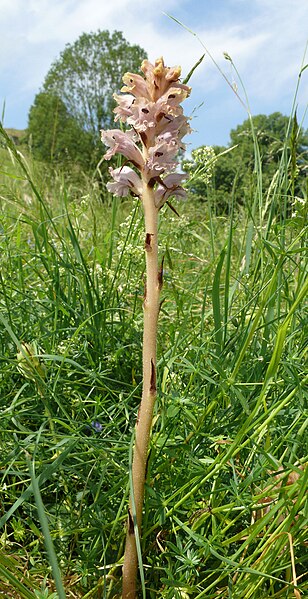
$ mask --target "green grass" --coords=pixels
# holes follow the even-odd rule
[[[305,545],[307,475],[306,463],[307,389],[306,358],[307,235],[305,206],[298,201],[296,217],[282,208],[294,202],[286,152],[271,188],[262,191],[256,174],[256,194],[241,207],[233,207],[228,217],[216,217],[209,201],[178,204],[179,219],[167,208],[162,211],[160,228],[161,254],[165,259],[163,298],[159,326],[159,388],[148,467],[142,543],[145,597],[171,599],[249,599],[299,597],[308,593]],[[119,597],[129,480],[129,450],[140,398],[143,278],[144,272],[142,215],[137,202],[102,197],[95,182],[49,170],[18,153],[2,132],[0,191],[0,313],[1,499],[0,592],[6,597]],[[34,353],[18,363],[16,356],[25,342]]]

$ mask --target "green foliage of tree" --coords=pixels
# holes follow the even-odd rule
[[[252,118],[261,159],[262,167],[263,186],[266,190],[279,166],[286,143],[287,145],[287,159],[292,158],[289,168],[290,176],[290,181],[293,180],[293,193],[301,193],[302,189],[305,184],[307,159],[308,134],[303,129],[299,128],[295,116],[293,126],[289,127],[289,118],[278,112],[268,115],[258,115]],[[238,204],[242,204],[252,195],[256,181],[254,143],[249,119],[246,119],[243,123],[230,132],[230,142],[228,147],[214,146],[214,150],[217,157],[214,166],[214,171],[211,184],[215,191],[217,212],[227,211],[232,196]],[[191,187],[191,192],[204,200],[207,196],[207,186],[201,179],[195,178]],[[227,148],[233,149],[226,153]],[[192,170],[184,167],[188,172]]]
[[[255,130],[265,177],[265,185],[267,184],[278,167],[286,139],[290,150],[290,145],[292,130],[289,126],[289,118],[283,115],[279,111],[268,115],[258,115],[252,118]],[[247,119],[235,129],[230,132],[231,145],[238,145],[239,151],[238,153],[243,167],[249,167],[250,169],[254,167],[254,155],[250,121]],[[308,142],[307,133],[297,127],[296,152],[299,159],[307,147]],[[294,120],[293,127],[296,125]]]
[[[63,162],[69,160],[77,161],[80,165],[86,165],[93,150],[93,143],[92,136],[80,126],[76,120],[69,113],[64,103],[58,96],[42,92],[35,97],[34,103],[30,109],[29,116],[28,136],[30,135],[29,140],[35,155],[38,159],[49,162],[52,161]]]
[[[95,166],[103,153],[100,138],[100,129],[114,126],[112,111],[114,107],[113,93],[121,88],[123,72],[138,70],[142,61],[146,56],[145,51],[137,45],[131,45],[126,41],[121,32],[116,31],[111,34],[106,30],[93,33],[84,33],[72,44],[68,44],[51,66],[45,78],[41,91],[36,97],[33,105],[30,110],[28,131],[31,136],[34,151],[39,158],[48,161],[55,159],[60,160],[66,157],[86,167]]]

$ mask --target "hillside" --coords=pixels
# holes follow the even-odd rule
[[[24,128],[23,130],[12,128],[5,128],[6,133],[9,135],[16,145],[19,145],[22,141],[25,135],[26,131]]]

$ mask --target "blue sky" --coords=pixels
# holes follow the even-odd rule
[[[100,29],[121,30],[128,42],[140,45],[146,50],[151,61],[163,54],[167,66],[180,64],[184,76],[205,51],[202,44],[206,47],[233,86],[240,86],[229,62],[224,59],[223,53],[227,52],[232,58],[244,82],[249,99],[252,114],[279,112],[288,115],[291,109],[298,76],[303,60],[307,40],[308,0],[56,0],[0,0],[0,107],[5,102],[5,127],[26,128],[29,109],[53,60],[57,57],[66,44],[74,42],[81,33]],[[202,144],[228,144],[230,130],[242,122],[248,116],[235,94],[207,55],[191,80],[192,95],[184,104],[186,114],[193,114],[192,124],[194,132],[187,141],[191,149]],[[304,117],[308,96],[308,69],[303,72],[297,100],[299,121]],[[164,13],[172,15],[194,31],[198,38],[167,17]]]

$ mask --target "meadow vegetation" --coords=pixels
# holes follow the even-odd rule
[[[159,327],[158,393],[148,464],[142,538],[143,569],[139,597],[171,599],[251,599],[304,597],[308,591],[306,542],[307,508],[307,432],[307,373],[305,365],[307,334],[307,193],[296,187],[297,171],[287,137],[271,177],[262,189],[262,166],[256,136],[252,136],[254,157],[251,188],[243,203],[236,202],[236,182],[228,195],[223,215],[213,185],[206,185],[206,201],[192,195],[184,202],[174,201],[179,218],[165,205],[160,222],[160,249],[165,266]],[[103,191],[95,176],[36,162],[27,148],[17,148],[1,128],[0,221],[0,337],[1,497],[0,594],[14,598],[119,597],[131,459],[131,443],[140,397],[142,369],[141,360],[144,239],[140,200],[113,198]]]

